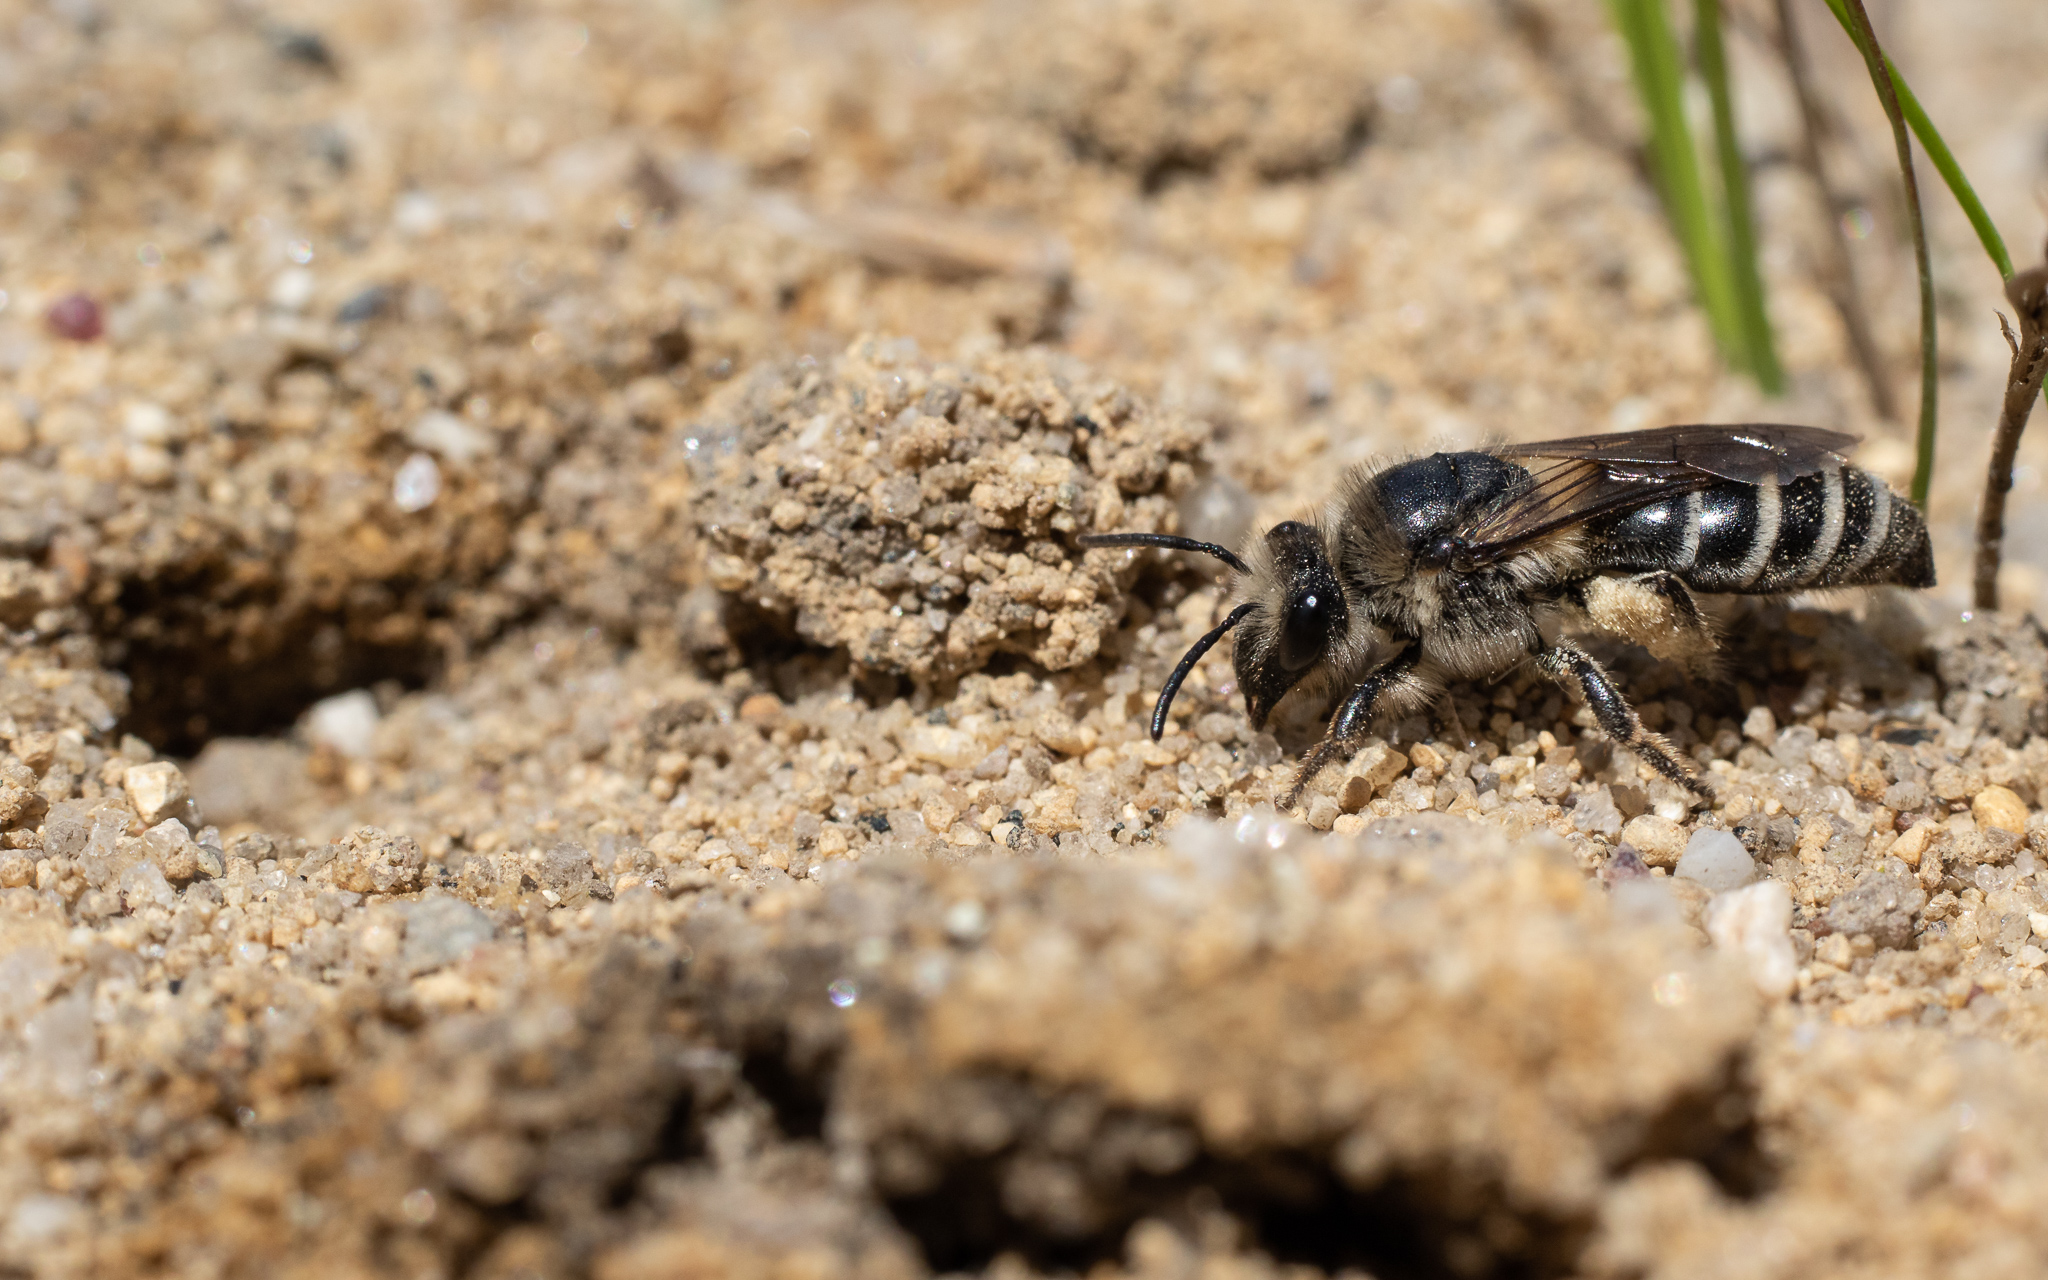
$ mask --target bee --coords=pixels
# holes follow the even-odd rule
[[[1718,644],[1692,593],[1774,595],[1816,588],[1883,585],[1925,588],[1935,583],[1929,533],[1918,509],[1842,456],[1858,437],[1812,426],[1686,425],[1429,456],[1351,470],[1314,521],[1288,520],[1249,540],[1242,552],[1165,533],[1095,533],[1078,539],[1085,548],[1169,548],[1212,555],[1234,570],[1241,603],[1190,648],[1164,684],[1149,727],[1157,741],[1180,685],[1206,653],[1235,628],[1233,663],[1251,726],[1261,729],[1279,701],[1296,687],[1340,699],[1322,740],[1306,755],[1282,805],[1291,809],[1323,767],[1354,750],[1377,715],[1408,715],[1437,701],[1450,680],[1493,680],[1525,661],[1588,704],[1600,729],[1664,776],[1705,799],[1706,787],[1667,740],[1647,730],[1606,669],[1562,632],[1589,624],[1710,673]]]

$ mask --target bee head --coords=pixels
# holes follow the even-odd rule
[[[1253,551],[1250,563],[1225,548],[1176,535],[1149,533],[1089,533],[1076,539],[1085,548],[1149,547],[1200,552],[1224,561],[1247,581],[1252,600],[1240,605],[1189,649],[1166,681],[1154,710],[1150,734],[1156,742],[1163,734],[1170,707],[1188,674],[1223,636],[1243,623],[1233,662],[1253,728],[1260,728],[1280,698],[1324,660],[1333,642],[1347,632],[1349,608],[1319,533],[1307,524],[1290,520],[1274,527]]]
[[[1234,651],[1233,663],[1252,726],[1260,729],[1279,700],[1325,659],[1333,642],[1348,631],[1349,607],[1318,531],[1306,524],[1290,520],[1269,530],[1252,574],[1256,596]]]

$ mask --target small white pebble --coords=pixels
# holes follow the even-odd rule
[[[1686,799],[1679,795],[1667,795],[1653,802],[1652,813],[1674,823],[1682,822],[1689,816],[1690,806]],[[1773,806],[1778,802],[1772,800]]]
[[[1747,715],[1743,724],[1743,732],[1746,737],[1768,747],[1774,744],[1777,736],[1777,727],[1774,715],[1767,704],[1757,704]]]
[[[129,441],[140,444],[161,445],[172,439],[174,422],[168,411],[161,406],[150,402],[133,402],[126,407],[123,418],[123,429]]]
[[[393,503],[403,512],[414,513],[425,509],[433,504],[441,493],[441,477],[439,469],[433,457],[423,452],[414,452],[394,475],[392,493]]]
[[[306,715],[305,730],[307,738],[315,744],[329,747],[341,755],[354,759],[369,756],[380,717],[374,696],[366,690],[359,689],[332,696],[315,703]]]
[[[394,228],[406,236],[424,236],[439,230],[444,219],[436,198],[424,192],[412,191],[399,196],[394,205],[393,222]]]
[[[965,942],[977,940],[987,928],[987,919],[985,910],[981,903],[973,899],[964,899],[949,906],[944,918],[944,926],[948,935],[959,941]]]
[[[1756,881],[1756,869],[1751,856],[1735,836],[1726,831],[1703,829],[1693,834],[1677,864],[1674,876],[1694,882],[1714,893],[1720,893],[1739,888]]]
[[[1744,956],[1758,991],[1771,998],[1787,997],[1797,983],[1797,960],[1789,935],[1792,913],[1791,897],[1781,882],[1767,880],[1717,895],[1707,906],[1706,928],[1715,945]]]
[[[302,267],[293,267],[281,272],[274,281],[269,293],[269,302],[279,310],[295,312],[303,310],[311,300],[315,291],[315,279],[312,272]]]
[[[154,826],[170,816],[189,796],[188,784],[181,771],[170,762],[155,762],[131,767],[125,770],[122,780],[131,807],[146,825]]]

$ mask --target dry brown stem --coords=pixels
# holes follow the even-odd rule
[[[1990,459],[1985,492],[1978,523],[1975,568],[1974,603],[1979,610],[1998,608],[1997,572],[2001,561],[2006,497],[2012,485],[2012,470],[2017,448],[2035,400],[2041,396],[2044,374],[2048,372],[2048,265],[2015,274],[2006,284],[2006,296],[2018,315],[2019,334],[2016,340],[2008,323],[2000,316],[2013,356]]]

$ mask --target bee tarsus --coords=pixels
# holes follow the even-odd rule
[[[1667,739],[1646,729],[1609,674],[1589,653],[1567,641],[1560,641],[1536,654],[1537,667],[1566,688],[1576,687],[1603,732],[1616,743],[1634,752],[1665,777],[1704,799],[1712,799],[1712,793],[1699,778],[1686,768]]]
[[[1932,586],[1934,575],[1928,532],[1916,508],[1840,456],[1856,437],[1819,428],[1752,424],[1683,426],[1430,456],[1350,472],[1315,522],[1285,521],[1250,541],[1241,556],[1214,544],[1152,532],[1087,534],[1083,547],[1185,549],[1217,557],[1237,572],[1245,600],[1189,650],[1163,688],[1150,726],[1155,740],[1163,734],[1172,701],[1193,665],[1235,627],[1232,663],[1255,729],[1297,685],[1341,701],[1324,737],[1306,756],[1283,802],[1292,809],[1319,772],[1362,739],[1375,717],[1426,707],[1454,680],[1493,680],[1527,659],[1588,703],[1601,730],[1665,777],[1705,799],[1711,794],[1669,742],[1646,729],[1608,673],[1583,648],[1554,636],[1559,622],[1589,623],[1710,674],[1717,644],[1692,592],[1771,595],[1827,586]]]
[[[1411,644],[1392,660],[1369,675],[1346,698],[1332,718],[1325,736],[1304,759],[1283,801],[1282,808],[1292,809],[1310,784],[1321,771],[1364,737],[1380,701],[1410,675],[1421,659],[1421,645]]]

